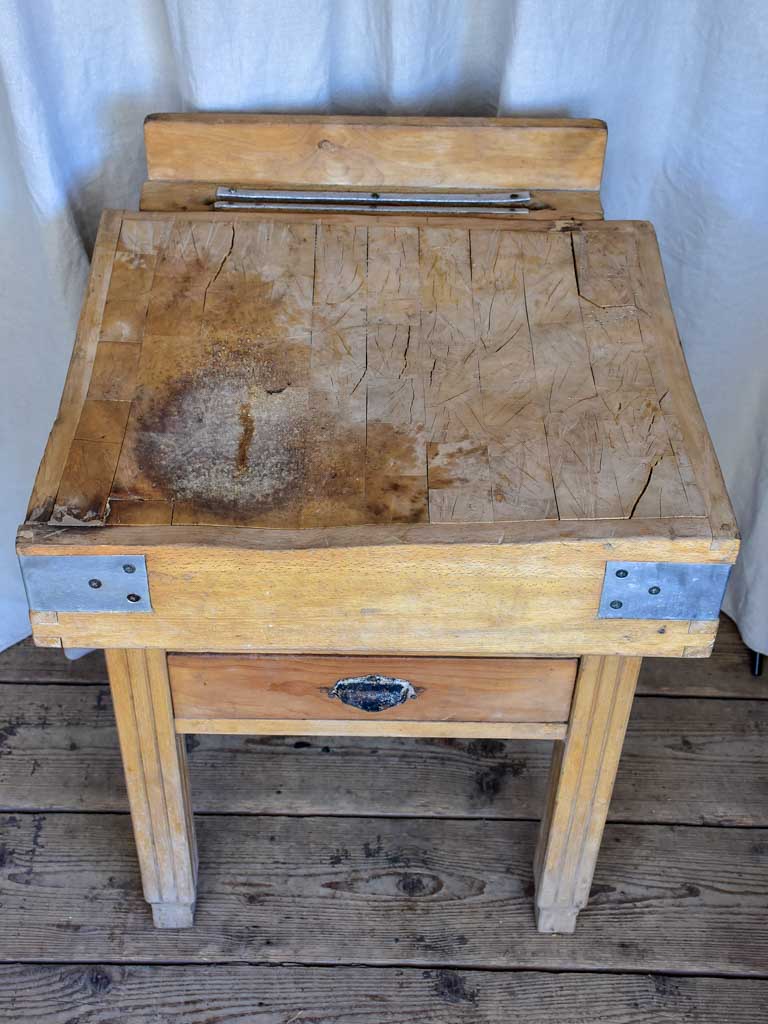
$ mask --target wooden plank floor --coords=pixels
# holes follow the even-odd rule
[[[72,664],[58,652],[21,644],[0,656],[0,1021],[104,1024],[108,1022],[206,1024],[258,1022],[505,1022],[757,1022],[765,1019],[768,991],[768,680],[754,680],[735,627],[725,619],[712,660],[648,661],[644,667],[590,903],[573,937],[540,936],[533,930],[530,865],[548,758],[548,744],[483,741],[190,737],[190,762],[201,849],[200,901],[195,930],[156,932],[141,896],[103,659],[96,653]]]

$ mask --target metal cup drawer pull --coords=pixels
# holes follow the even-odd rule
[[[372,674],[364,676],[346,678],[338,680],[328,692],[329,698],[337,698],[346,704],[366,712],[379,712],[402,704],[409,699],[415,699],[418,694],[410,682],[395,677]]]

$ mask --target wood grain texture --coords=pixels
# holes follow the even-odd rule
[[[191,926],[194,911],[197,868],[197,855],[188,785],[185,745],[175,735],[165,653],[161,651],[136,651],[108,650],[106,654],[135,839],[141,870],[144,896],[151,905],[156,927],[173,928]]]
[[[645,317],[640,321],[643,338],[650,356],[652,369],[657,386],[668,387],[661,395],[660,401],[664,414],[672,425],[671,438],[673,449],[678,453],[684,448],[687,455],[678,459],[684,484],[688,489],[692,479],[702,499],[712,527],[714,542],[724,544],[738,536],[738,529],[714,448],[711,442],[688,372],[684,354],[672,312],[657,240],[652,225],[645,223],[640,226],[637,237],[638,261],[627,268],[633,274],[638,303],[645,311],[650,307],[658,309],[658,316]]]
[[[565,722],[568,718],[576,670],[576,660],[518,659],[441,659],[244,656],[175,654],[168,657],[168,670],[175,718],[180,719],[332,719],[367,722],[387,720],[397,722]],[[374,675],[402,679],[411,685],[416,695],[404,703],[371,713],[330,698],[330,692],[339,680]]]
[[[565,231],[539,225],[482,227],[351,219],[342,221],[145,214],[122,217],[106,304],[116,312],[95,348],[88,395],[60,487],[53,522],[138,524],[78,532],[83,551],[129,550],[132,542],[151,558],[153,616],[66,616],[33,625],[40,644],[216,650],[544,655],[619,654],[707,656],[715,626],[594,619],[605,557],[667,561],[734,561],[738,547],[727,500],[676,337],[656,251],[647,226],[615,222]],[[20,533],[22,553],[77,552],[65,531],[34,532]],[[318,612],[300,625],[294,613],[297,587]],[[131,406],[118,459],[116,437],[128,402]],[[124,316],[126,306],[143,310],[142,324]],[[265,595],[263,578],[276,580]]]
[[[70,447],[51,518],[51,522],[80,522],[87,524],[94,521],[101,524],[105,517],[111,488],[120,454],[120,444],[84,441],[74,439]],[[124,405],[128,403],[117,402],[112,404]]]
[[[536,918],[539,931],[569,933],[574,930],[578,913],[587,903],[610,801],[641,662],[638,658],[585,657],[581,659],[566,740],[555,744],[549,789],[534,866],[536,881]]]
[[[253,814],[333,814],[441,816],[502,819],[537,818],[542,812],[552,744],[543,741],[470,739],[397,739],[204,736],[189,737],[189,762],[196,811]],[[635,698],[608,819],[645,823],[768,826],[768,755],[764,740],[768,727],[768,700]],[[127,803],[110,696],[106,685],[5,685],[2,692],[6,723],[0,737],[0,808],[7,810],[126,811]],[[671,682],[690,663],[659,660]],[[736,675],[727,665],[720,670],[725,684]],[[702,668],[718,663],[718,654]]]
[[[176,719],[176,730],[181,734],[292,735],[309,736],[406,737],[562,740],[566,733],[565,723],[511,722],[492,722],[368,720],[275,718],[219,718],[213,717],[193,718],[187,717]]]
[[[254,183],[249,181],[222,181],[212,182],[148,180],[142,185],[139,204],[139,210],[150,212],[204,212],[212,209],[218,186],[225,185],[247,188],[254,187]],[[526,220],[576,219],[580,221],[603,219],[603,209],[598,191],[564,190],[538,190],[531,190],[531,200],[527,207]],[[296,183],[290,182],[281,187],[296,189]],[[496,219],[497,213],[488,216]],[[334,188],[326,186],[329,192]]]
[[[138,369],[150,290],[154,275],[159,240],[167,227],[163,221],[123,223],[117,215],[110,235],[97,238],[91,274],[95,283],[102,283],[89,335],[88,358],[79,372],[83,377],[84,399],[68,413],[77,423],[58,487],[50,520],[55,523],[103,522],[108,515],[108,501],[112,491],[131,406],[138,384]]]
[[[660,311],[669,304],[656,286],[657,270],[641,270],[636,240],[644,238],[642,225],[600,225],[570,231],[497,228],[385,225],[384,221],[247,219],[212,214],[124,217],[81,424],[70,449],[51,522],[108,523],[115,500],[114,522],[202,524],[294,529],[399,522],[489,522],[706,516],[702,490],[714,481],[705,466],[703,484],[697,471],[703,426],[690,411],[690,382],[673,355],[658,358],[655,350],[680,349]]]
[[[47,961],[110,962],[290,962],[462,966],[629,970],[764,975],[768,947],[764,905],[768,833],[763,830],[712,829],[705,841],[697,828],[623,825],[608,825],[589,906],[581,913],[578,936],[556,939],[536,934],[530,903],[535,826],[531,823],[345,818],[226,818],[198,818],[201,858],[199,906],[194,930],[155,931],[143,901],[127,815],[13,815],[0,820],[8,851],[0,876],[5,925],[0,932],[0,959],[18,961],[39,959],[42,940]],[[70,851],[62,866],[61,850]]]
[[[147,555],[153,613],[148,615],[59,613],[57,623],[34,625],[36,638],[60,638],[66,646],[137,646],[205,652],[464,655],[477,656],[539,655],[554,657],[605,653],[679,656],[710,653],[718,622],[696,624],[702,628],[691,634],[687,621],[596,619],[607,557],[619,560],[718,562],[727,558],[723,551],[712,552],[710,538],[568,540],[563,536],[543,543],[505,542],[505,532],[479,524],[485,543],[465,543],[471,532],[448,525],[409,526],[405,543],[401,532],[384,533],[364,527],[346,537],[347,542],[373,541],[373,546],[335,546],[328,535],[306,540],[315,547],[280,549],[279,531],[210,529],[214,536],[168,527],[60,531],[49,543],[35,544],[39,526],[18,547],[27,554],[140,553]],[[416,543],[422,530],[433,542]],[[297,614],[296,594],[301,594],[301,615]],[[157,543],[165,531],[167,544]],[[227,538],[234,546],[215,542]]]
[[[768,1000],[768,981],[754,980],[588,973],[561,975],[531,971],[507,973],[435,968],[393,971],[382,968],[275,966],[156,966],[85,965],[3,965],[0,969],[0,985],[14,997],[2,1017],[9,1024],[40,1020],[50,1024],[70,1024],[79,1015],[92,1024],[111,1024],[116,1020],[129,1020],[134,1024],[252,1024],[254,1013],[282,1021],[307,1019],[306,1013],[324,1024],[398,1024],[415,1019],[443,1024],[509,1024],[511,1006],[516,1017],[530,1024],[582,1024],[586,1007],[594,1024],[688,1024],[694,1012],[698,1024],[755,1024]]]
[[[603,121],[570,119],[343,117],[292,115],[218,114],[153,114],[145,120],[145,141],[149,179],[193,180],[321,187],[328,185],[357,187],[492,188],[586,189],[599,191],[607,136]]]
[[[31,521],[47,521],[52,513],[55,499],[91,380],[91,371],[95,356],[113,263],[113,256],[118,240],[122,218],[119,212],[106,210],[101,219],[94,250],[88,287],[78,326],[77,334],[56,420],[53,427],[36,477],[27,512],[27,519]]]

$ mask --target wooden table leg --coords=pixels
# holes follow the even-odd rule
[[[536,921],[539,932],[574,932],[577,914],[587,902],[641,662],[640,657],[586,656],[581,659],[566,738],[555,743],[547,801],[534,863],[536,883]]]
[[[162,928],[190,927],[193,922],[196,889],[197,855],[189,791],[184,737],[175,734],[165,651],[155,650],[115,650],[105,651],[107,661],[145,898],[151,904],[155,926]]]

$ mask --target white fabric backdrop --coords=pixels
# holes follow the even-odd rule
[[[12,546],[64,378],[98,216],[102,207],[135,206],[144,171],[141,125],[145,113],[161,110],[239,110],[295,112],[552,115],[606,118],[610,128],[603,193],[608,217],[651,219],[655,223],[689,363],[746,540],[725,604],[751,646],[768,652],[768,361],[765,312],[768,295],[768,0],[485,0],[72,0],[0,0],[0,302],[2,306],[0,397],[0,648],[28,633],[26,609]]]

